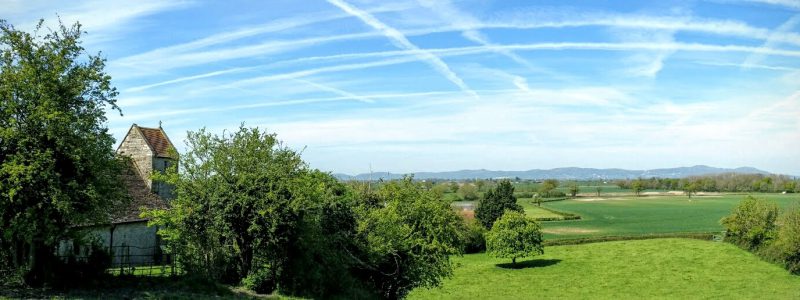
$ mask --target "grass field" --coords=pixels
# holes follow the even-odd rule
[[[694,196],[690,202],[686,196],[655,196],[635,197],[631,196],[603,198],[585,197],[574,200],[547,202],[542,205],[548,208],[580,215],[582,220],[543,222],[545,239],[553,239],[616,235],[636,235],[656,233],[693,232],[710,232],[723,230],[718,221],[729,213],[746,195],[734,194],[725,194],[710,196]],[[775,201],[782,207],[787,207],[795,203],[800,203],[800,194],[758,194],[754,196]]]
[[[651,240],[612,242],[578,245],[546,247],[544,255],[517,263],[524,268],[517,269],[507,268],[508,259],[493,259],[482,253],[454,258],[458,266],[453,277],[445,281],[440,289],[417,289],[410,294],[409,299],[539,299],[543,298],[586,299],[639,299],[643,298],[700,299],[714,298],[727,299],[800,299],[800,276],[793,276],[779,266],[764,262],[752,254],[727,243],[682,239],[655,239]]]
[[[525,215],[531,218],[558,218],[563,219],[562,216],[547,210],[541,208],[537,206],[530,201],[517,201],[523,208],[525,212]]]

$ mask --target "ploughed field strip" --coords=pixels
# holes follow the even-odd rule
[[[657,298],[684,299],[800,299],[800,276],[792,275],[781,267],[764,261],[752,254],[727,243],[686,239],[652,239],[650,240],[624,241],[545,247],[545,254],[526,260],[518,261],[516,268],[509,268],[510,260],[490,258],[486,253],[471,254],[453,258],[457,266],[452,277],[445,280],[441,288],[413,290],[408,299],[605,299],[609,298],[628,299]]]
[[[542,222],[545,239],[564,239],[606,236],[623,236],[676,233],[721,232],[723,228],[718,221],[729,213],[747,195],[743,194],[720,194],[722,195],[695,196],[690,199],[685,196],[666,196],[662,195],[637,197],[632,196],[620,197],[580,197],[576,199],[543,203],[542,206],[553,210],[581,215],[580,220]],[[788,207],[794,204],[800,205],[800,194],[753,194],[753,196],[774,201],[781,207]]]

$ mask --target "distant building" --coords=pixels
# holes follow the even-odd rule
[[[97,236],[105,248],[110,250],[113,258],[112,265],[136,265],[158,263],[163,259],[160,239],[156,233],[159,228],[147,226],[148,219],[139,217],[143,209],[162,209],[168,207],[168,201],[174,197],[174,187],[161,182],[155,182],[150,178],[154,171],[164,171],[178,161],[177,152],[170,152],[175,148],[162,128],[147,128],[133,124],[117,149],[117,155],[130,158],[128,168],[120,175],[130,197],[130,203],[125,207],[118,208],[109,213],[109,223],[84,227],[93,235]],[[59,250],[62,254],[68,251],[75,252],[70,243],[62,243]]]

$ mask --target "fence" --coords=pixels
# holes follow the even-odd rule
[[[111,267],[109,271],[111,274],[118,275],[155,276],[170,276],[179,275],[184,272],[176,263],[175,255],[166,249],[159,247],[140,247],[123,245],[111,247]]]
[[[176,255],[167,249],[162,247],[140,247],[123,245],[108,248],[110,256],[110,267],[107,272],[114,275],[124,275],[147,276],[159,277],[162,276],[174,276],[183,274],[183,270],[176,262]],[[85,247],[79,247],[75,250],[70,243],[59,247],[57,254],[63,261],[84,262],[90,262],[91,249]]]

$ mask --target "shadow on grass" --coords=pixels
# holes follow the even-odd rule
[[[529,260],[521,262],[515,264],[509,263],[496,264],[496,266],[501,268],[508,269],[523,269],[530,268],[545,267],[557,264],[562,261],[559,259],[532,259],[534,260]]]

